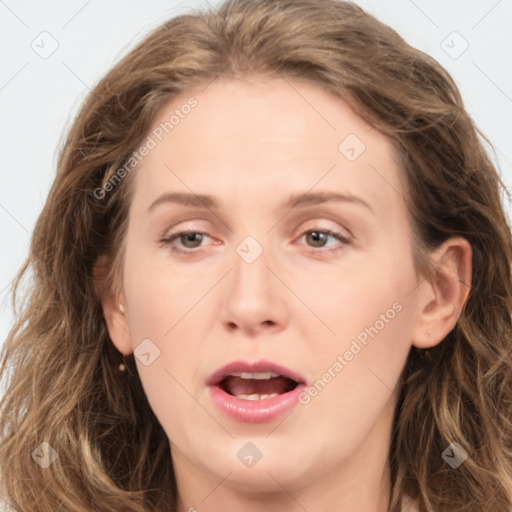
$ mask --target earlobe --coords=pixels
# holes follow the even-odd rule
[[[124,297],[122,293],[119,297],[115,297],[111,290],[106,285],[106,277],[108,270],[108,264],[106,258],[103,256],[97,260],[93,270],[95,286],[102,305],[103,313],[111,341],[121,354],[128,355],[133,351],[131,336],[128,327],[127,313],[126,311]]]
[[[415,324],[412,343],[416,348],[427,349],[440,343],[456,325],[468,297],[471,285],[471,276],[472,266],[471,262],[472,254],[471,246],[467,240],[461,237],[454,237],[443,243],[432,256],[435,266],[435,270],[430,276],[426,277],[419,287],[420,311]]]

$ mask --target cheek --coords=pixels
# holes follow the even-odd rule
[[[315,346],[318,347],[318,341],[323,341],[327,354],[342,353],[350,348],[352,340],[357,338],[363,344],[378,334],[378,339],[382,339],[380,346],[386,345],[384,339],[392,338],[398,341],[406,336],[404,332],[391,334],[405,318],[403,311],[406,307],[407,295],[413,288],[413,274],[406,261],[399,261],[387,253],[382,252],[363,256],[354,253],[354,260],[358,259],[357,263],[350,262],[342,267],[323,271],[323,275],[315,277],[313,272],[307,272],[311,277],[299,280],[295,288],[298,295],[304,298],[323,325],[319,324],[323,335],[321,339],[315,338]],[[303,333],[305,341],[312,337]]]
[[[386,286],[380,287],[373,281],[372,286],[351,287],[347,293],[339,292],[338,296],[333,298],[336,302],[336,306],[327,305],[324,312],[328,311],[327,306],[331,309],[329,316],[332,320],[330,326],[336,334],[316,340],[313,355],[315,363],[315,378],[320,380],[318,388],[323,390],[323,382],[329,390],[322,394],[326,402],[331,400],[345,406],[355,407],[373,397],[388,395],[394,387],[401,371],[410,347],[410,337],[411,325],[408,311],[410,307],[403,292],[392,293]]]
[[[132,247],[126,254],[124,278],[124,285],[128,314],[129,330],[136,363],[146,394],[156,413],[160,407],[156,404],[164,398],[172,387],[172,377],[166,372],[172,372],[171,362],[181,359],[179,351],[185,348],[187,343],[170,343],[179,327],[180,318],[184,317],[190,307],[186,289],[182,289],[177,293],[176,285],[163,273],[164,269],[156,266],[144,252]]]
[[[131,252],[127,250],[125,265],[125,287],[130,314],[129,319],[134,349],[143,338],[151,338],[159,347],[163,351],[171,347],[178,349],[187,345],[183,343],[170,343],[180,330],[182,323],[187,321],[190,315],[194,315],[194,307],[212,284],[214,276],[204,279],[185,267],[173,264],[170,257],[160,247],[154,252],[147,249],[138,248],[133,244]]]
[[[397,383],[409,351],[414,307],[411,291],[415,282],[413,266],[404,247],[403,257],[396,256],[391,250],[373,255],[359,265],[350,265],[351,272],[332,275],[330,289],[312,288],[319,297],[316,306],[319,313],[335,334],[329,333],[316,340],[310,348],[311,356],[315,366],[314,389],[309,397],[311,406],[319,411],[328,411],[333,420],[332,424],[351,432],[354,428],[354,413],[364,423],[371,424],[386,405]]]
[[[205,351],[204,340],[208,338],[209,321],[217,313],[208,294],[218,280],[218,276],[210,271],[203,278],[190,267],[174,265],[158,257],[158,265],[150,252],[132,248],[132,252],[127,254],[125,265],[125,289],[129,315],[129,326],[138,372],[147,397],[153,411],[167,432],[173,432],[173,439],[191,435],[190,424],[198,428],[205,422],[204,428],[211,428],[211,419],[198,404],[194,397],[198,395],[197,388],[204,379],[204,375],[200,375],[200,355]],[[186,417],[186,422],[179,420]]]
[[[316,432],[309,449],[319,453],[336,454],[341,457],[348,457],[357,447],[376,437],[371,435],[373,428],[384,429],[387,421],[391,425],[397,395],[395,391],[410,348],[407,334],[409,327],[406,306],[402,301],[393,303],[394,296],[380,297],[369,302],[364,310],[353,306],[340,313],[336,328],[340,334],[331,341],[325,342],[310,356],[316,366],[314,379],[302,401],[301,429],[305,432]],[[377,454],[382,447],[374,446]]]

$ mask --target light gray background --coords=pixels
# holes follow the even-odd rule
[[[78,0],[40,2],[34,1],[0,0],[0,240],[0,348],[13,321],[10,305],[10,285],[12,278],[26,256],[33,227],[43,205],[55,172],[56,152],[66,127],[89,90],[109,68],[152,28],[168,18],[207,4],[206,0],[187,1],[155,0],[144,2],[133,0],[118,1]],[[460,88],[468,110],[495,146],[497,160],[507,186],[512,186],[512,69],[511,60],[512,38],[512,0],[356,0],[358,4],[394,28],[411,44],[430,54],[449,70]],[[48,52],[57,45],[56,51],[48,56]],[[211,5],[218,5],[219,1],[209,0]],[[467,43],[468,49],[459,55]]]

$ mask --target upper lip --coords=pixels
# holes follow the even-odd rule
[[[208,378],[207,385],[217,385],[225,378],[229,375],[240,372],[251,373],[258,373],[271,372],[286,377],[295,381],[300,384],[306,384],[306,379],[302,375],[286,367],[274,362],[266,360],[261,360],[252,362],[240,360],[228,363],[217,370]]]

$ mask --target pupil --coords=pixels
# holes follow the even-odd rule
[[[185,235],[185,238],[187,242],[191,242],[198,241],[193,239],[197,237],[197,236],[201,236],[197,233],[187,233],[189,234]]]
[[[321,238],[326,236],[325,235],[324,233],[316,232],[316,231],[310,233],[313,238],[314,241],[316,242],[320,241],[321,243]],[[321,247],[321,244],[320,245]]]

